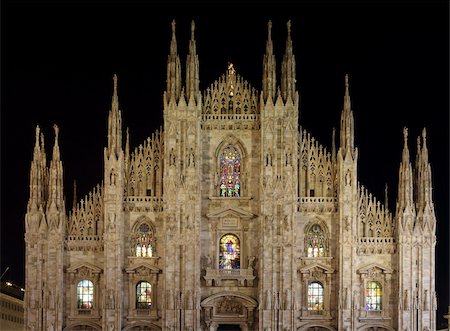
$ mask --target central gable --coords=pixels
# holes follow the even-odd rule
[[[230,63],[228,70],[205,91],[203,96],[204,104],[202,111],[202,114],[219,115],[255,115],[259,114],[259,106],[258,108],[259,95],[258,91],[239,75],[235,71],[234,67]]]

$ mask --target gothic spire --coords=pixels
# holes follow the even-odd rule
[[[354,149],[354,122],[353,113],[351,109],[351,105],[349,91],[349,87],[348,76],[346,73],[345,78],[345,88],[344,103],[343,110],[341,116],[340,141],[340,147],[342,150],[342,156],[344,159],[348,152],[349,152],[352,158],[355,156]]]
[[[296,83],[296,73],[295,58],[293,53],[293,49],[291,37],[291,24],[290,19],[287,23],[287,37],[285,53],[283,57],[282,65],[281,82],[281,90],[284,102],[290,99],[295,103]]]
[[[195,23],[193,20],[191,23],[191,38],[189,44],[189,53],[187,57],[186,66],[186,92],[187,102],[191,97],[195,97],[195,101],[198,101],[199,87],[199,65],[198,56],[196,52],[195,29]]]
[[[47,211],[65,211],[64,201],[63,186],[63,170],[62,163],[60,157],[60,152],[58,142],[59,128],[55,123],[54,127],[55,137],[55,142],[54,142],[52,159],[50,163],[48,188],[49,196],[47,204]]]
[[[33,159],[31,163],[30,172],[30,193],[28,205],[28,211],[36,210],[45,203],[45,184],[46,162],[45,157],[45,152],[43,144],[43,139],[40,135],[40,130],[39,126],[36,126],[35,133],[35,144],[33,154]]]
[[[275,100],[276,86],[276,65],[275,56],[273,53],[273,46],[271,32],[272,27],[272,23],[270,20],[268,23],[268,37],[266,43],[266,52],[263,59],[263,80],[262,84],[263,88],[263,98],[265,103],[269,97],[273,100]]]
[[[396,213],[398,217],[400,214],[406,212],[414,215],[413,188],[413,182],[412,167],[410,161],[408,145],[408,129],[405,127],[403,131],[404,139],[404,144],[402,156],[402,160],[400,164],[399,171],[398,196],[397,199],[397,209]]]
[[[176,102],[179,99],[181,91],[181,69],[180,60],[179,56],[177,52],[177,46],[175,28],[176,24],[174,19],[172,22],[172,37],[170,45],[170,52],[168,57],[167,66],[167,88],[166,90],[167,100],[168,103],[173,97]]]
[[[431,167],[428,160],[428,152],[426,140],[426,129],[424,128],[422,132],[422,145],[420,148],[420,137],[418,137],[418,152],[416,165],[417,177],[417,199],[416,203],[418,211],[425,212],[427,208],[430,208],[430,212],[434,210],[432,198],[432,190],[431,171]]]
[[[111,109],[109,113],[108,120],[108,156],[114,155],[118,157],[122,148],[122,128],[121,113],[119,109],[118,95],[117,90],[117,85],[118,79],[115,73],[113,77],[114,86],[112,100],[112,104]]]

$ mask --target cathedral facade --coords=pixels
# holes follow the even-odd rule
[[[296,67],[289,21],[287,25],[286,47],[278,78],[269,21],[262,75],[262,91],[257,91],[229,65],[227,71],[204,91],[199,90],[199,66],[193,22],[184,74],[181,69],[174,22],[167,65],[167,87],[163,97],[164,117],[163,129],[132,149],[127,132],[122,131],[122,115],[119,109],[117,77],[115,75],[111,109],[108,118],[108,144],[104,150],[104,179],[68,211],[63,192],[63,171],[56,125],[52,156],[48,166],[43,137],[38,126],[30,175],[30,195],[25,219],[26,265],[25,317],[28,330],[181,330],[185,331],[242,330],[276,331],[299,330],[383,330],[419,331],[435,330],[436,318],[435,265],[436,224],[425,130],[417,140],[417,154],[413,163],[410,158],[407,128],[403,131],[404,147],[400,159],[397,201],[394,214],[359,181],[357,172],[358,152],[354,140],[354,123],[347,75],[343,89],[343,106],[337,143],[328,148],[319,143],[299,122],[299,96],[296,86]]]

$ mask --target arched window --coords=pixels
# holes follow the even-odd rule
[[[142,281],[137,284],[136,289],[136,308],[139,309],[150,309],[150,308],[152,304],[152,287],[150,283],[143,281]]]
[[[226,234],[220,239],[219,256],[219,269],[240,269],[240,245],[239,238],[232,234]]]
[[[241,187],[240,172],[241,174],[241,156],[236,148],[231,145],[227,145],[224,149],[220,155],[220,174],[219,189],[219,193],[221,197],[240,197]]]
[[[152,257],[154,249],[154,241],[153,232],[148,224],[142,223],[139,227],[135,236],[135,243],[134,241],[135,249],[135,256],[140,257]]]
[[[82,280],[78,283],[77,288],[77,305],[78,309],[92,309],[93,307],[94,291],[94,287],[92,281],[88,280]]]
[[[380,283],[375,281],[369,281],[367,284],[365,297],[366,299],[366,310],[369,311],[378,311],[382,309],[382,288]]]
[[[309,229],[306,234],[305,239],[305,246],[307,253],[307,257],[320,257],[327,256],[328,252],[328,239],[324,232],[322,228],[319,224],[313,224]]]
[[[323,310],[324,308],[324,290],[323,286],[320,282],[316,281],[311,283],[308,286],[308,310],[319,311]]]

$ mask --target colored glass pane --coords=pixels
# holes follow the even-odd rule
[[[377,311],[382,309],[382,288],[380,283],[375,281],[371,281],[367,283],[367,285],[365,293],[366,303],[366,310],[369,311]]]
[[[241,157],[236,148],[230,145],[226,146],[220,156],[220,169],[219,193],[221,197],[239,197],[240,195],[241,184],[240,177]]]
[[[139,309],[150,309],[150,308],[152,304],[152,298],[151,296],[152,292],[152,288],[150,283],[146,282],[142,281],[144,282],[139,282],[136,287],[136,308]]]
[[[223,236],[220,240],[219,257],[219,269],[240,269],[240,245],[238,237],[232,234],[228,234]]]

